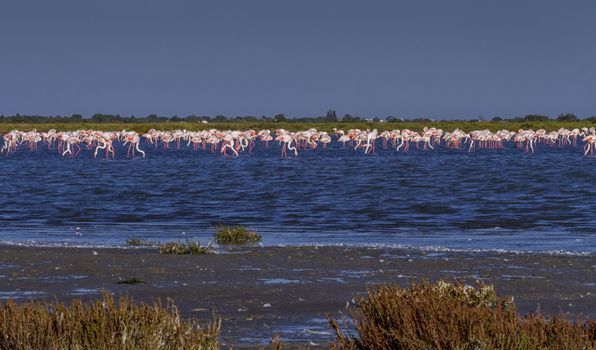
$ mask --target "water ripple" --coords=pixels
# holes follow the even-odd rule
[[[206,240],[210,239],[212,226],[221,223],[246,225],[264,233],[266,244],[377,244],[445,247],[451,249],[496,249],[527,251],[545,251],[596,252],[596,161],[564,149],[548,148],[529,155],[511,149],[487,152],[448,151],[399,153],[381,150],[370,157],[337,145],[330,149],[304,152],[298,157],[281,160],[276,148],[225,159],[216,153],[153,149],[148,159],[93,160],[85,152],[77,159],[63,158],[43,150],[34,153],[18,152],[0,159],[0,241],[80,245],[119,245],[132,236],[155,240],[180,239],[190,236]],[[81,227],[77,234],[71,227]]]

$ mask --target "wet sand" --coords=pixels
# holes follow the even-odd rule
[[[279,332],[286,343],[324,346],[332,338],[324,316],[327,312],[339,318],[354,296],[365,293],[367,288],[382,283],[397,283],[404,286],[421,279],[457,278],[471,284],[477,279],[494,285],[500,295],[513,295],[520,312],[524,313],[536,310],[538,303],[543,314],[552,314],[562,312],[575,319],[596,318],[596,259],[592,256],[566,256],[531,254],[443,252],[424,252],[415,250],[384,248],[304,247],[257,247],[238,249],[203,256],[161,255],[154,249],[110,249],[26,247],[0,246],[0,301],[12,297],[19,301],[39,299],[68,301],[74,298],[97,298],[102,290],[129,295],[138,301],[151,301],[156,298],[173,299],[184,316],[208,319],[213,309],[223,320],[222,339],[223,345],[248,346],[265,343],[274,334]],[[134,285],[122,285],[115,282],[135,277],[147,283]]]

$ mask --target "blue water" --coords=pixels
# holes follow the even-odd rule
[[[123,246],[126,238],[137,237],[158,240],[197,238],[206,243],[212,235],[211,226],[218,224],[243,224],[262,233],[265,245],[335,244],[408,246],[438,249],[488,250],[596,253],[596,159],[583,157],[581,147],[557,148],[539,146],[535,154],[525,154],[510,146],[503,150],[480,150],[470,154],[465,150],[411,151],[407,153],[384,150],[378,145],[376,154],[367,156],[334,143],[329,150],[301,151],[299,156],[280,159],[278,145],[272,144],[268,150],[259,144],[252,154],[244,153],[235,158],[199,151],[154,148],[146,144],[147,158],[125,159],[125,149],[119,147],[116,160],[93,159],[90,151],[84,151],[75,159],[62,157],[41,147],[36,153],[24,149],[0,158],[0,243],[66,245]]]

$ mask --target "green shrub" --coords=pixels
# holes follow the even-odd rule
[[[215,241],[219,244],[241,244],[259,242],[262,240],[262,236],[255,232],[249,230],[243,226],[232,226],[220,225],[215,228]]]

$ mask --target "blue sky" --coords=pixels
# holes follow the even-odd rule
[[[533,113],[555,116],[568,111],[582,117],[596,115],[596,1],[502,0],[455,0],[369,1],[331,0],[153,1],[149,0],[105,1],[68,0],[40,1],[19,0],[0,2],[0,113],[56,115],[107,113],[142,116],[152,113],[165,116],[180,115],[269,115],[284,113],[288,116],[316,116],[334,108],[339,115],[425,117],[437,119],[511,117]]]

